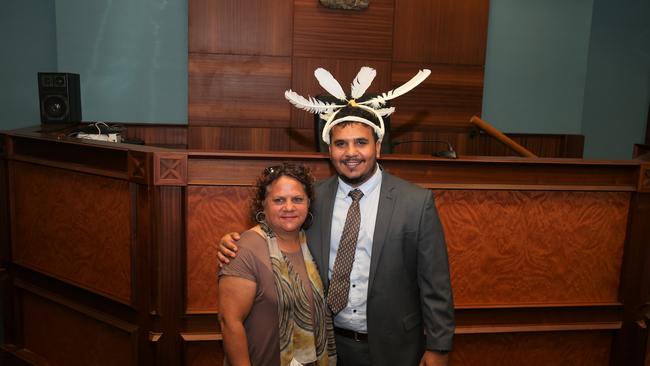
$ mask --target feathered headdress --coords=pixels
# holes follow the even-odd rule
[[[323,119],[327,121],[322,132],[322,138],[329,146],[330,142],[329,133],[332,127],[339,123],[346,121],[360,122],[371,126],[376,133],[380,142],[383,138],[385,131],[383,118],[393,113],[396,108],[382,108],[387,102],[404,94],[416,87],[430,75],[431,71],[427,69],[420,70],[413,78],[401,86],[363,102],[355,101],[361,98],[376,76],[376,70],[370,67],[364,66],[360,70],[351,85],[351,98],[347,97],[341,86],[331,73],[322,68],[315,69],[314,75],[323,89],[344,103],[332,103],[324,102],[312,97],[305,98],[291,90],[285,91],[285,98],[296,107],[319,115]],[[356,116],[346,116],[336,119],[336,115],[347,105],[363,109],[375,115],[379,121],[379,126],[364,118]]]

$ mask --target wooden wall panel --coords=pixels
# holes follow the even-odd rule
[[[47,361],[49,365],[81,366],[94,365],[137,365],[138,355],[136,345],[136,327],[134,326],[98,313],[87,312],[86,310],[72,308],[23,290],[21,298],[23,327],[22,327],[24,347]]]
[[[360,11],[340,10],[330,9],[323,6],[317,1],[311,0],[294,0],[294,26],[293,57],[313,57],[345,59],[347,58],[360,59],[390,60],[392,56],[393,28],[393,0],[373,0],[367,9]]]
[[[190,0],[188,4],[189,14],[189,52],[250,55],[291,56],[291,43],[293,2],[284,0]]]
[[[457,335],[454,340],[454,351],[450,355],[449,364],[454,366],[487,365],[516,366],[522,365],[531,366],[563,365],[580,366],[609,366],[610,347],[613,337],[613,332],[603,331],[579,332],[518,333]]]
[[[286,57],[240,56],[232,55],[189,54],[189,114],[190,126],[273,127],[289,127],[290,106],[284,98],[284,91],[291,87],[291,59]]]
[[[210,366],[221,365],[223,364],[224,356],[223,350],[221,342],[213,341],[195,341],[191,342],[186,342],[185,347],[185,366]]]
[[[131,278],[131,216],[129,182],[120,180],[13,161],[11,167],[13,200],[11,207],[11,215],[13,219],[12,252],[14,261],[38,271],[78,285],[122,302],[129,303],[132,297]]]
[[[461,65],[471,65],[484,66],[485,56],[488,19],[489,2],[484,0],[395,0],[395,20],[393,46],[393,60],[403,62],[416,62]]]
[[[472,115],[480,115],[482,108],[483,79],[484,71],[482,67],[468,66],[393,63],[392,76],[392,88],[403,84],[415,75],[419,69],[428,68],[432,71],[431,75],[414,90],[394,101],[393,106],[397,109],[392,118],[392,124],[395,128],[399,128],[417,131],[423,127],[442,126],[467,126]]]
[[[459,306],[526,304],[614,303],[618,301],[619,281],[630,197],[626,192],[559,192],[449,190],[436,192],[436,202],[445,231],[449,253],[455,304]]]
[[[234,150],[257,151],[288,151],[291,147],[292,139],[290,130],[286,128],[264,128],[210,127],[202,127],[190,126],[188,134],[188,145],[190,149],[211,150]]]
[[[153,124],[124,124],[125,129],[121,137],[130,138],[137,138],[142,140],[146,145],[153,146],[157,146],[177,148],[183,149],[187,148],[187,125],[175,125]]]
[[[393,146],[393,154],[429,154],[443,150],[447,148],[445,142],[451,143],[458,156],[519,156],[515,151],[488,135],[480,133],[471,127],[451,126],[429,127],[430,126],[419,127],[415,130],[408,125],[391,129],[392,141],[401,143]],[[584,136],[580,135],[525,134],[507,134],[508,137],[525,147],[539,157],[572,158],[583,158]],[[439,140],[444,142],[434,142],[430,140]]]
[[[232,187],[188,186],[187,191],[188,198],[187,203],[187,293],[186,308],[187,313],[217,312],[217,281],[218,263],[216,257],[216,248],[219,240],[224,234],[234,231],[241,232],[252,226],[252,221],[249,217],[249,208],[248,204],[253,193],[251,187]]]
[[[218,149],[252,151],[313,151],[304,136],[314,134],[313,115],[293,108],[283,97],[284,91],[290,88],[303,95],[316,95],[324,93],[313,76],[314,69],[325,66],[342,82],[345,91],[361,65],[368,65],[378,69],[378,76],[369,92],[385,92],[410,79],[419,68],[430,68],[434,73],[424,85],[394,102],[397,112],[392,118],[392,125],[413,132],[421,131],[421,127],[468,126],[470,117],[481,114],[484,60],[486,47],[489,0],[373,0],[366,10],[327,9],[316,0],[271,1],[193,0],[189,3],[189,126],[238,127],[228,139],[212,138],[190,139],[188,147],[194,149]],[[277,134],[267,133],[261,137],[273,140],[254,144],[248,143],[252,131],[246,128],[290,128],[281,144],[276,143]]]

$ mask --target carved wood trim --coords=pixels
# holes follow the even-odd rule
[[[142,184],[151,184],[151,178],[150,174],[151,170],[151,154],[144,152],[131,150],[128,154],[128,176],[130,181]]]
[[[154,185],[187,186],[187,155],[182,153],[154,153]]]

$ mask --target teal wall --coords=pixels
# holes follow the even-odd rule
[[[106,0],[102,1],[76,0],[56,0],[58,67],[60,71],[81,74],[82,112],[84,120],[96,120],[130,122],[187,123],[187,97],[188,93],[187,70],[187,0]]]
[[[592,13],[593,0],[491,0],[485,73],[483,109],[482,118],[503,131],[521,133],[559,133],[580,134],[581,122]]]
[[[585,156],[593,158],[628,158],[632,156],[632,143],[644,143],[650,92],[650,0],[627,0],[622,2],[613,0],[595,0],[584,103],[581,133],[585,135]]]
[[[490,0],[490,11],[482,118],[506,132],[557,133],[585,134],[585,158],[631,158],[632,144],[644,142],[650,84],[650,0],[572,0]],[[187,123],[187,0],[4,0],[0,20],[0,41],[5,47],[0,60],[0,99],[4,108],[0,108],[0,130],[37,124],[39,120],[36,72],[49,70],[81,73],[82,111],[85,120],[102,120],[119,122]]]
[[[57,70],[56,26],[54,14],[54,2],[50,0],[4,0],[0,12],[0,43],[2,47],[0,54],[0,129],[12,129],[34,125],[40,121],[37,81],[37,71]]]

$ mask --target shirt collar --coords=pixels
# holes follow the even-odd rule
[[[353,187],[348,184],[338,177],[338,192],[346,197],[347,197],[350,191],[354,189],[360,189],[364,193],[364,197],[368,195],[376,189],[378,188],[382,180],[382,171],[381,167],[377,163],[376,169],[373,175],[364,183],[357,187]]]

